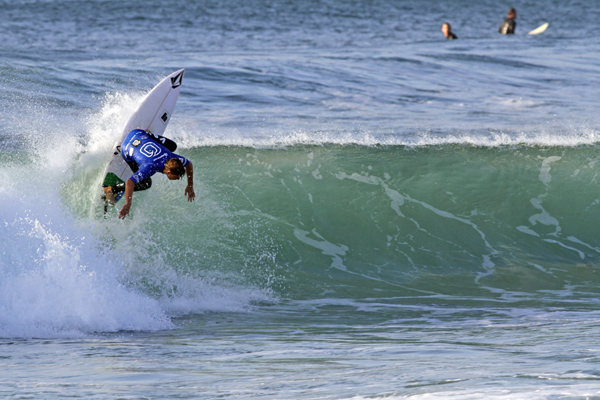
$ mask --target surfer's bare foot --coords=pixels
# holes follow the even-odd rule
[[[106,202],[112,206],[116,205],[115,204],[115,194],[113,193],[112,188],[111,186],[110,186],[102,188],[104,189],[105,197],[104,195]]]

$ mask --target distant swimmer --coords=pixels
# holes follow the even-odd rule
[[[446,38],[446,39],[450,40],[457,39],[459,38],[451,31],[451,27],[449,23],[444,23],[441,29],[441,30]]]
[[[499,28],[499,33],[504,34],[513,34],[515,33],[517,13],[515,9],[513,8],[509,8],[507,18],[504,19],[501,24]]]
[[[124,191],[126,202],[119,214],[119,218],[124,219],[129,213],[132,203],[133,192],[148,189],[152,184],[151,176],[158,172],[165,174],[169,180],[178,180],[187,174],[187,186],[184,193],[190,202],[195,200],[193,185],[193,165],[189,160],[172,152],[176,149],[176,144],[168,139],[159,136],[155,136],[143,130],[135,129],[128,134],[121,145],[121,155],[130,166],[134,174],[124,184],[104,188],[107,201],[114,203],[115,194]]]

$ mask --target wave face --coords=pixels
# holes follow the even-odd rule
[[[279,148],[254,148],[230,146],[191,148],[181,153],[195,161],[198,201],[191,206],[182,199],[183,185],[159,181],[149,193],[137,193],[131,223],[123,239],[131,249],[141,246],[150,258],[159,253],[166,263],[180,270],[200,272],[213,269],[234,274],[283,298],[308,299],[324,296],[351,299],[424,297],[442,296],[467,301],[541,301],[553,304],[597,295],[594,283],[600,249],[595,233],[600,210],[595,167],[598,158],[596,146],[558,147],[521,146],[479,147],[467,145],[419,146],[297,145]],[[86,188],[90,183],[85,177],[71,183],[73,193]]]
[[[540,304],[548,307],[575,303],[584,308],[597,304],[596,277],[600,246],[595,235],[600,206],[596,178],[597,146],[589,145],[570,147],[513,146],[477,147],[466,144],[423,146],[299,145],[266,148],[225,146],[183,148],[181,154],[195,161],[197,202],[190,204],[183,199],[183,183],[157,179],[151,191],[136,193],[130,220],[119,222],[114,209],[104,216],[96,191],[104,163],[93,151],[50,161],[34,153],[17,158],[36,172],[34,179],[17,167],[4,171],[3,210],[3,284],[4,324],[11,334],[25,335],[122,330],[149,330],[169,328],[173,316],[189,313],[241,310],[263,302],[330,298],[391,303],[465,303],[475,307],[491,304]],[[34,199],[26,196],[16,182],[26,178],[42,196]],[[74,166],[76,171],[64,182],[60,170]]]
[[[566,147],[534,147],[526,146],[485,148],[466,145],[435,146],[431,147],[326,145],[322,146],[294,146],[283,149],[254,149],[239,147],[192,148],[187,155],[196,161],[201,178],[200,203],[218,204],[219,213],[210,212],[222,228],[232,224],[227,236],[230,244],[216,243],[212,249],[200,245],[197,251],[221,257],[235,248],[240,259],[229,263],[247,265],[253,269],[272,268],[274,274],[289,275],[280,291],[282,295],[301,298],[320,296],[327,291],[329,296],[356,298],[406,296],[426,293],[487,300],[506,299],[507,294],[559,302],[596,293],[594,282],[600,247],[595,234],[600,210],[595,167],[598,158],[596,146]],[[181,218],[163,218],[179,227],[186,220],[183,236],[202,235],[206,231],[184,213]],[[202,204],[199,209],[204,216],[207,208]]]
[[[3,112],[0,140],[0,336],[67,336],[97,332],[161,330],[171,328],[179,315],[256,309],[257,305],[323,299],[402,304],[414,303],[522,304],[596,306],[597,218],[597,97],[598,43],[588,40],[598,12],[587,7],[568,6],[559,26],[535,37],[524,34],[554,15],[556,6],[546,1],[519,6],[519,33],[508,39],[495,31],[507,11],[491,1],[471,2],[314,1],[298,2],[254,0],[232,5],[214,0],[195,4],[169,0],[160,2],[85,2],[67,12],[49,1],[5,1],[4,63],[0,63],[0,102]],[[197,200],[192,205],[183,199],[183,183],[157,178],[151,191],[136,194],[131,219],[118,221],[114,209],[105,217],[99,204],[101,177],[112,145],[144,94],[168,73],[187,68],[181,96],[167,133],[196,167]],[[461,40],[445,41],[438,28],[448,19]]]
[[[600,2],[541,0],[504,4],[491,0],[301,0],[143,0],[111,1],[0,0],[0,115],[0,398],[177,398],[380,399],[569,399],[598,398],[600,317],[598,212],[600,45],[595,31],[600,17]],[[130,217],[121,222],[113,208],[105,215],[100,201],[102,176],[115,142],[145,94],[167,75],[184,67],[186,71],[178,103],[165,134],[195,166],[196,202],[184,199],[185,182],[172,182],[157,174],[151,190],[136,193]],[[496,32],[510,5],[518,9],[517,34],[504,36]],[[447,41],[439,30],[447,21],[460,39]],[[547,21],[551,24],[543,35],[526,34]]]

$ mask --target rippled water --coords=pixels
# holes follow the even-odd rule
[[[536,1],[513,5],[518,9],[517,34],[507,38],[496,31],[509,6],[490,1],[273,1],[21,1],[2,3],[0,82],[0,228],[0,396],[8,398],[256,398],[317,399],[405,398],[580,399],[598,397],[598,243],[597,137],[598,44],[592,39],[600,8],[585,2]],[[151,191],[136,194],[130,219],[120,222],[112,209],[105,218],[99,201],[101,177],[113,143],[144,94],[167,74],[186,67],[181,96],[167,132],[195,166],[196,203],[185,202],[182,184],[157,177]],[[448,21],[460,39],[446,42],[439,28]],[[546,21],[551,27],[541,36],[525,34]]]

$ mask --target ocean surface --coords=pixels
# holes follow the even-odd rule
[[[600,43],[597,38],[600,2],[532,0],[519,2],[415,0],[123,0],[0,0],[0,395],[4,399],[552,399],[600,399]],[[118,220],[118,206],[104,215],[100,196],[104,168],[126,122],[146,93],[165,76],[181,68],[186,69],[179,101],[165,135],[179,143],[179,153],[194,162],[196,202],[184,198],[185,184],[156,175],[151,190],[135,193],[130,218]],[[496,32],[509,7],[518,8],[517,33],[511,37]],[[448,21],[459,40],[446,41],[439,29]],[[546,21],[551,25],[543,35],[526,34]]]

